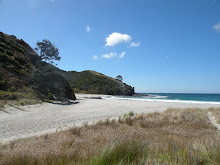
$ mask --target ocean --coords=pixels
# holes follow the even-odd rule
[[[211,104],[220,104],[220,94],[204,94],[186,93],[137,93],[141,95],[142,96],[137,96],[133,97],[128,96],[114,97],[111,99],[129,100],[135,100],[150,101],[169,102],[177,102],[184,103],[182,102],[192,103]]]
[[[149,95],[152,95],[151,99],[162,99],[175,100],[196,101],[205,101],[220,102],[220,94],[202,94],[186,93],[149,93]],[[146,94],[148,93],[143,93]]]

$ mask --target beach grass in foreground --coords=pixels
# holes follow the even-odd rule
[[[86,124],[81,127],[76,127],[63,131],[38,137],[15,141],[7,145],[1,145],[0,154],[0,163],[3,164],[15,165],[26,164],[26,165],[33,164],[94,164],[102,165],[113,164],[220,164],[220,136],[216,129],[209,121],[206,110],[195,109],[169,109],[161,113],[154,113],[133,115],[126,115],[118,120],[103,120],[91,125]]]
[[[212,112],[215,117],[215,118],[220,125],[220,108],[209,108],[208,111]]]

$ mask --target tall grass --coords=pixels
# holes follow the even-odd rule
[[[10,145],[3,146],[0,150],[0,163],[3,164],[49,164],[87,164],[91,165],[96,164],[100,165],[119,164],[220,164],[220,136],[215,129],[209,122],[206,111],[199,109],[168,109],[167,111],[160,113],[141,114],[133,117],[128,117],[122,121],[121,117],[118,122],[109,120],[101,121],[93,125],[88,125],[78,128],[76,127],[69,130],[30,139],[26,140],[15,141]]]
[[[109,144],[102,152],[92,160],[88,163],[91,164],[101,165],[116,164],[131,164],[137,163],[144,162],[145,158],[147,158],[148,154],[148,151],[145,145],[139,142],[134,140],[130,141],[126,140],[123,139],[123,140]]]

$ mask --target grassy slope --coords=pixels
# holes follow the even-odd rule
[[[56,73],[60,74],[67,79],[67,80],[76,93],[83,93],[102,94],[122,95],[133,95],[134,93],[133,89],[132,87],[113,78],[100,73],[94,71],[88,70],[82,72],[70,71],[64,71],[54,66],[51,65],[47,67],[49,68]]]
[[[122,83],[122,82],[110,77],[94,71],[88,70],[87,71],[79,72],[70,72],[71,76],[69,79],[70,84],[74,87],[76,92],[78,91],[82,93],[97,93],[104,94],[123,95],[131,95],[133,94],[132,87],[126,84]]]
[[[8,35],[0,32],[0,110],[3,111],[5,104],[11,104],[14,102],[11,100],[17,100],[16,104],[22,105],[27,104],[39,103],[36,93],[31,89],[27,87],[28,85],[28,78],[35,69],[35,63],[40,59],[36,53],[27,43],[22,40],[17,39],[14,35]]]
[[[40,59],[36,52],[26,43],[21,39],[21,40],[12,35],[8,35],[0,32],[0,99],[5,99],[11,100],[19,97],[15,96],[22,96],[19,98],[23,98],[26,96],[21,94],[31,90],[26,90],[26,88],[31,88],[35,87],[35,90],[41,88],[39,82],[34,82],[30,85],[30,77],[33,76],[33,81],[36,76],[41,74],[41,77],[46,73],[50,74],[52,73],[51,77],[59,77],[53,74],[59,74],[68,80],[69,85],[79,93],[95,93],[104,94],[127,95],[132,95],[134,92],[132,87],[112,78],[96,72],[92,71],[74,72],[76,71],[68,72],[64,71],[52,65],[48,64],[43,68],[51,72],[40,73],[36,73],[37,69],[42,72],[43,69],[38,67]],[[48,89],[44,89],[43,93],[44,97],[49,98],[49,95],[53,95],[53,91],[48,87]],[[62,87],[64,84],[57,83],[60,84],[52,88]],[[58,93],[65,93],[60,88]],[[47,79],[48,75],[45,76],[44,79]],[[2,92],[6,90],[6,93]],[[15,94],[11,94],[11,92]]]
[[[13,142],[7,146],[2,146],[0,153],[0,162],[4,164],[98,164],[102,165],[113,164],[220,164],[220,138],[215,129],[209,122],[206,111],[199,109],[186,109],[182,110],[176,109],[169,109],[162,113],[141,114],[132,118],[128,117],[122,120],[117,121],[101,121],[94,125],[90,126],[86,125],[80,128],[73,128],[69,130],[60,132],[31,139]]]
[[[41,62],[41,60],[37,53],[26,43],[21,39],[21,40],[12,35],[8,35],[0,32],[0,111],[4,110],[4,105],[9,104],[15,104],[22,105],[39,103],[39,100],[51,99],[53,95],[65,97],[70,98],[75,98],[74,92],[65,78],[55,73],[45,73],[39,66],[39,64],[51,65],[44,62]]]
[[[22,88],[28,84],[27,79],[35,68],[35,62],[39,60],[38,56],[30,46],[22,40],[17,39],[15,36],[0,33],[0,90],[6,91],[10,91],[12,92],[21,90]]]

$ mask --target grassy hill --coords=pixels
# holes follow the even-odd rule
[[[68,79],[69,82],[76,92],[87,93],[97,93],[115,95],[128,95],[130,96],[134,94],[134,89],[130,86],[120,81],[102,74],[94,71],[88,70],[81,72],[70,72],[70,76],[71,75]]]
[[[60,75],[54,72],[48,73],[42,70],[39,66],[42,62],[39,57],[37,53],[25,42],[21,38],[21,40],[12,35],[8,35],[0,32],[0,100],[17,100],[25,98],[30,99],[42,99],[40,100],[48,99],[52,99],[53,95],[66,97],[72,99],[76,99],[73,91],[66,79]]]
[[[32,71],[36,68],[35,66],[36,62],[40,60],[39,57],[35,51],[25,42],[21,39],[21,40],[17,39],[15,36],[2,33],[0,33],[0,90],[7,91],[17,91],[22,89],[23,87],[28,85],[28,78]]]
[[[117,95],[134,95],[134,88],[120,81],[97,72],[88,70],[88,71],[79,72],[71,71],[67,72],[60,69],[56,67],[41,60],[39,56],[26,42],[21,39],[17,39],[14,35],[8,35],[0,32],[0,99],[6,99],[12,100],[22,98],[30,98],[30,92],[33,99],[37,98],[44,99],[53,99],[53,96],[60,96],[75,99],[73,89],[78,93],[106,94]]]
[[[113,78],[97,72],[96,71],[88,70],[82,72],[70,71],[64,71],[50,64],[45,63],[41,63],[41,67],[40,65],[41,70],[46,70],[44,71],[48,73],[50,72],[54,72],[63,76],[69,83],[76,93],[83,93],[98,94],[119,95],[125,95],[130,96],[134,94],[134,88],[120,81]]]

